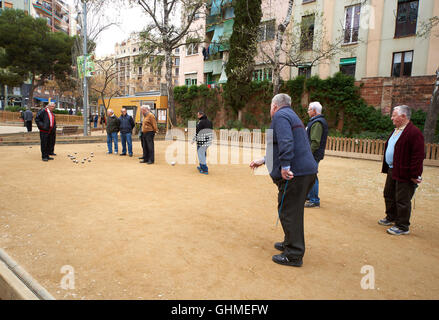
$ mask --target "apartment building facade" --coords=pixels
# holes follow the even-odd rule
[[[31,4],[30,6],[31,0],[11,0],[3,1],[5,0],[0,0],[0,11],[3,9],[9,8],[14,9],[18,9],[22,10],[26,12],[30,12]]]
[[[47,23],[53,32],[58,31],[63,32],[69,35],[76,35],[76,29],[74,25],[75,21],[71,14],[72,10],[68,4],[61,0],[33,0],[32,5],[30,11],[33,17],[42,18],[47,19]]]
[[[114,61],[114,67],[117,72],[116,83],[119,89],[121,95],[133,95],[139,92],[156,91],[166,92],[166,79],[165,75],[166,69],[164,61],[164,53],[159,51],[155,53],[155,55],[145,59],[142,63],[138,61],[141,56],[141,42],[136,34],[131,34],[128,39],[115,45],[115,54],[100,59],[109,59]],[[173,61],[172,79],[174,86],[179,85],[179,76],[181,64],[180,61],[180,50],[178,47],[174,52],[172,57]],[[160,65],[156,65],[155,57],[163,57],[163,61]],[[99,68],[97,72],[99,75]]]
[[[201,12],[191,27],[192,32],[201,30],[205,41],[198,45],[193,44],[182,47],[181,61],[182,61],[182,72],[180,76],[180,84],[193,85],[206,84],[211,87],[217,86],[227,82],[227,77],[225,71],[225,66],[228,60],[228,40],[230,39],[233,29],[235,15],[231,0],[210,0],[207,5],[205,12]],[[275,32],[278,24],[283,20],[288,8],[288,1],[280,0],[262,0],[262,9],[263,15],[259,32],[258,41],[260,46],[275,48]],[[261,59],[256,58],[255,72],[252,78],[257,81],[272,80],[272,68]],[[284,68],[281,73],[282,79],[289,79],[289,68]]]
[[[299,75],[312,76],[317,75],[323,79],[340,72],[353,76],[359,84],[363,83],[362,93],[367,102],[387,113],[395,104],[407,102],[416,108],[426,108],[433,90],[434,74],[439,65],[439,39],[434,33],[425,37],[421,37],[417,35],[429,19],[439,15],[439,1],[433,0],[294,0],[292,18],[284,39],[285,43],[294,43],[303,51],[300,56],[302,62],[294,67],[284,67],[281,74],[282,80],[289,80]],[[203,83],[213,85],[224,83],[226,79],[224,68],[227,61],[227,49],[218,44],[218,39],[229,38],[233,29],[233,9],[229,0],[212,0],[207,7],[206,18],[195,21],[194,28],[204,27],[206,41],[195,50],[186,47],[182,55],[182,64],[183,72],[180,76],[180,83],[188,85]],[[263,0],[262,5],[263,16],[259,32],[259,48],[264,47],[268,51],[274,51],[276,30],[280,22],[286,17],[289,0]],[[255,60],[256,64],[253,81],[271,80],[272,68],[260,55]],[[319,59],[316,55],[329,52],[330,59]],[[296,37],[303,38],[306,34],[306,43],[301,39],[294,41],[287,37]],[[287,61],[286,53],[282,52],[281,61]],[[329,43],[336,49],[331,52],[328,48]]]

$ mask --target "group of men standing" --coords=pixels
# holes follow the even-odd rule
[[[108,150],[107,154],[113,154],[113,144],[114,146],[114,154],[118,154],[118,133],[120,130],[122,149],[121,156],[126,156],[128,148],[128,154],[131,158],[133,155],[132,142],[132,131],[135,126],[134,120],[132,116],[127,114],[127,110],[122,107],[120,118],[116,117],[112,109],[108,109],[107,114],[107,142]],[[143,105],[145,106],[141,106],[141,112],[143,117],[140,137],[143,153],[142,157],[139,157],[141,163],[153,164],[155,159],[154,154],[154,138],[156,133],[158,133],[158,128],[156,119],[149,106]]]
[[[274,248],[282,252],[271,257],[274,262],[283,265],[298,267],[302,266],[305,251],[304,228],[304,207],[320,207],[320,201],[318,194],[319,183],[317,177],[319,161],[323,160],[328,131],[328,125],[322,114],[322,107],[320,103],[314,102],[309,105],[308,112],[310,120],[306,128],[291,107],[291,98],[285,94],[278,94],[273,98],[270,112],[272,120],[271,127],[273,131],[273,164],[270,175],[278,190],[278,212],[284,233],[283,241],[274,243]],[[421,131],[410,122],[411,112],[408,106],[396,106],[392,114],[392,118],[395,128],[385,145],[385,153],[382,170],[387,176],[384,192],[386,218],[377,221],[380,225],[393,226],[386,231],[393,235],[400,235],[409,234],[411,207],[411,200],[418,185],[422,180],[424,153],[424,139]],[[264,164],[267,157],[250,162],[250,167],[254,169]]]
[[[328,131],[328,125],[322,113],[322,105],[318,102],[312,102],[308,108],[309,122],[306,128],[291,106],[291,98],[285,94],[278,94],[272,100],[270,112],[272,122],[270,127],[273,131],[273,147],[271,177],[278,190],[278,212],[284,233],[283,241],[274,243],[274,247],[283,253],[272,256],[272,260],[278,264],[298,267],[302,266],[305,251],[304,224],[304,208],[320,207],[319,186],[317,175],[319,163],[324,157]],[[385,209],[386,217],[378,221],[379,225],[392,226],[386,231],[393,235],[409,234],[411,210],[411,200],[417,187],[422,181],[424,153],[424,138],[422,132],[410,121],[411,111],[408,106],[402,105],[394,108],[391,118],[395,127],[392,133],[386,141],[382,167],[382,173],[387,174],[384,190]],[[123,150],[121,156],[127,155],[126,142],[128,146],[128,154],[132,157],[132,130],[135,125],[133,119],[123,107],[121,116],[117,118],[112,110],[108,109],[107,137],[108,153],[112,153],[113,142],[116,155],[118,152],[117,132],[121,132]],[[39,111],[35,119],[40,132],[42,161],[53,160],[56,135],[56,122],[54,113],[55,103],[49,103],[47,107]],[[141,110],[143,117],[141,139],[143,151],[142,163],[154,164],[154,136],[158,131],[156,119],[148,106],[142,106]],[[207,149],[212,142],[212,122],[208,120],[204,112],[199,111],[197,115],[199,120],[193,142],[197,141],[197,150],[200,163],[198,169],[200,173],[207,174],[206,153]],[[254,169],[266,163],[266,157],[250,162],[250,167]]]
[[[131,115],[128,115],[126,108],[122,108],[120,118],[116,117],[112,109],[107,109],[107,125],[106,129],[107,133],[107,145],[108,149],[107,154],[113,154],[113,143],[114,145],[114,154],[118,154],[118,133],[120,132],[122,148],[122,152],[120,156],[127,156],[127,148],[128,150],[128,154],[131,158],[133,156],[132,143],[132,131],[135,126],[135,123]]]

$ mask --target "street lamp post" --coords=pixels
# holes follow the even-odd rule
[[[84,131],[84,136],[88,136],[88,85],[86,73],[87,51],[87,1],[83,0],[83,31],[82,29],[84,43],[83,41],[83,78],[83,110],[84,128],[83,133]]]

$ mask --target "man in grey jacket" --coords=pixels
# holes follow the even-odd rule
[[[32,114],[32,112],[28,107],[27,109],[23,114],[24,124],[27,129],[28,132],[32,132],[33,112]]]
[[[308,193],[315,182],[317,171],[317,164],[313,157],[305,128],[302,122],[291,107],[291,98],[285,94],[278,94],[273,98],[270,112],[272,120],[270,129],[273,134],[273,145],[272,154],[267,154],[264,158],[252,161],[250,167],[254,169],[266,163],[273,181],[278,188],[278,212],[284,233],[284,241],[275,243],[274,247],[283,252],[272,257],[273,262],[283,265],[299,267],[303,264],[302,260],[305,252],[304,227],[304,204]]]

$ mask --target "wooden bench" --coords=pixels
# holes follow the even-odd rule
[[[71,134],[76,134],[78,131],[78,126],[64,126],[62,129],[61,135],[62,133],[62,135]]]

